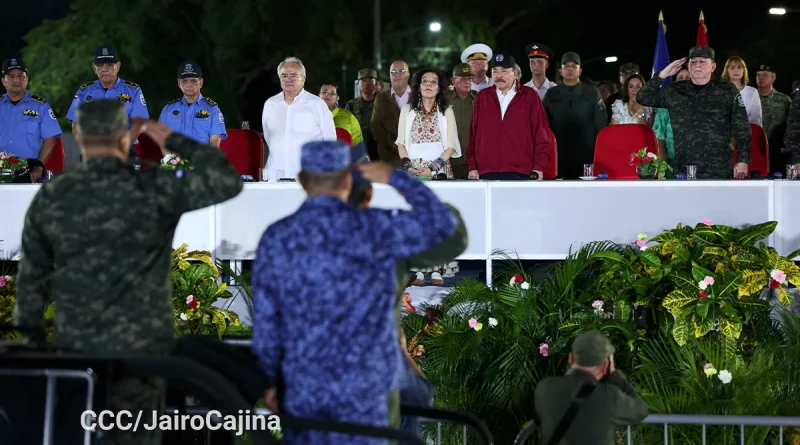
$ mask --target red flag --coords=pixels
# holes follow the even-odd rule
[[[699,26],[696,39],[696,46],[709,46],[706,33],[707,33],[707,28],[704,22],[704,16],[701,10],[699,18]]]

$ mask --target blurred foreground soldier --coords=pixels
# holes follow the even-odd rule
[[[265,403],[271,410],[290,415],[395,427],[399,426],[399,389],[405,386],[405,372],[398,344],[396,277],[398,262],[422,252],[450,237],[456,229],[456,221],[446,205],[421,181],[384,163],[374,163],[358,166],[365,180],[393,186],[411,206],[411,211],[362,209],[347,203],[353,183],[350,147],[337,140],[306,143],[302,148],[301,169],[298,179],[308,196],[295,213],[269,226],[259,244],[253,270],[253,351],[267,376],[276,380],[278,387],[265,391]],[[387,444],[384,440],[305,430],[283,429],[284,444]],[[331,347],[332,342],[346,342],[346,349]]]
[[[674,139],[675,174],[685,172],[688,165],[696,165],[696,178],[701,179],[741,179],[747,177],[750,158],[751,133],[744,101],[736,87],[730,82],[712,76],[716,67],[714,50],[705,46],[696,46],[691,49],[688,57],[673,62],[650,80],[638,93],[636,99],[639,104],[649,107],[665,108],[669,110]],[[676,82],[666,86],[661,86],[665,79],[678,73],[687,59],[691,75],[690,82]],[[733,165],[733,139],[738,147],[738,161]]]
[[[639,423],[648,415],[648,406],[626,378],[623,372],[615,368],[613,355],[615,350],[606,336],[598,331],[589,331],[578,336],[574,341],[569,358],[571,370],[564,376],[546,378],[538,384],[535,394],[535,404],[537,415],[541,419],[542,443],[549,444],[590,445],[616,445],[616,428]]]
[[[33,199],[25,219],[13,321],[35,343],[42,341],[44,309],[52,301],[56,306],[52,344],[57,348],[78,353],[122,355],[162,355],[169,351],[175,335],[172,304],[171,271],[171,246],[177,224],[184,213],[223,202],[236,196],[243,188],[238,174],[222,151],[195,142],[156,122],[137,120],[134,125],[135,131],[143,131],[167,153],[173,153],[192,162],[193,171],[154,169],[138,171],[126,162],[130,138],[127,126],[129,121],[124,105],[115,100],[100,100],[78,106],[76,116],[76,141],[84,157],[82,164],[45,183]],[[109,411],[163,409],[164,382],[159,378],[143,379],[118,379],[111,390]],[[160,444],[161,432],[141,429],[137,432],[114,429],[109,432],[112,444]],[[67,427],[80,427],[81,400],[85,400],[85,384],[70,388],[77,414],[56,415]],[[20,400],[33,400],[29,394],[18,394]],[[25,421],[41,420],[42,414],[35,414]],[[58,389],[69,390],[68,384],[59,382]],[[62,444],[62,435],[56,430],[55,436]]]
[[[178,86],[183,93],[183,97],[169,102],[162,110],[158,121],[165,124],[174,131],[178,132],[200,143],[220,148],[221,140],[228,138],[223,115],[217,103],[210,98],[202,95],[201,90],[204,84],[203,74],[200,65],[194,62],[188,61],[178,66]]]
[[[44,171],[45,166],[53,152],[58,138],[62,132],[51,107],[44,98],[32,94],[27,90],[29,79],[27,69],[23,59],[10,59],[3,62],[2,69],[2,83],[8,93],[0,97],[0,152],[6,152],[27,160],[29,168],[28,173],[15,177],[15,182],[37,183]]]

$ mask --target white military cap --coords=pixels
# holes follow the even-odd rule
[[[462,63],[466,63],[472,60],[485,60],[487,61],[491,59],[493,54],[491,48],[484,44],[480,43],[476,43],[468,47],[463,51],[461,55],[461,59]]]

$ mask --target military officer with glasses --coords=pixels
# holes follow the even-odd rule
[[[164,123],[174,131],[182,134],[200,143],[220,147],[221,141],[227,138],[227,134],[223,115],[218,105],[214,100],[201,94],[204,80],[201,66],[195,62],[188,61],[181,64],[178,68],[178,85],[184,96],[168,103],[162,110],[158,121]]]
[[[408,102],[411,89],[409,85],[410,72],[407,63],[401,60],[392,63],[390,70],[391,82],[391,88],[383,91],[377,95],[374,103],[371,124],[372,133],[378,145],[379,160],[397,166],[401,165],[397,146],[395,142],[397,138],[400,110]]]
[[[142,90],[138,84],[118,77],[121,66],[116,49],[111,46],[105,45],[97,48],[94,53],[94,59],[92,67],[99,80],[81,85],[74,97],[66,116],[72,123],[73,133],[76,133],[76,109],[81,104],[100,99],[115,99],[123,103],[129,119],[138,117],[148,119],[149,115]],[[136,145],[139,134],[131,133],[131,138]],[[131,158],[135,155],[134,151],[130,150]],[[129,131],[132,124],[128,123]]]

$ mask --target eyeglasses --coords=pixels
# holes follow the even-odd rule
[[[389,72],[393,75],[398,74],[404,74],[408,71],[404,69],[393,69]]]
[[[17,80],[22,81],[26,79],[27,78],[26,74],[21,74],[15,75],[7,74],[5,77],[10,80]]]

